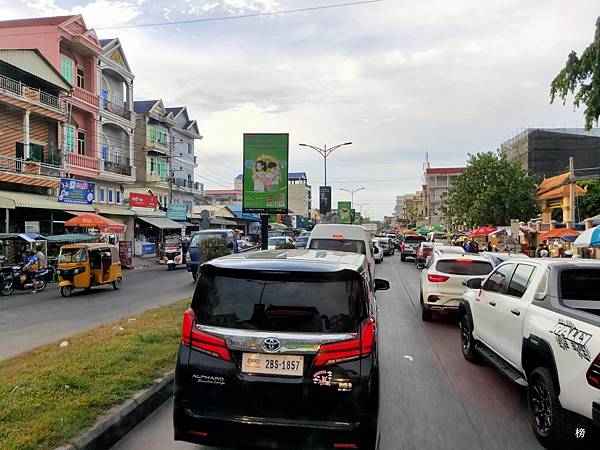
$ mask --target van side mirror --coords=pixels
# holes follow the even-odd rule
[[[384,290],[388,290],[390,289],[390,285],[389,281],[382,279],[375,279],[375,284],[374,289],[375,291]]]
[[[471,289],[481,289],[482,284],[482,280],[479,278],[474,278],[462,283],[464,284],[463,285]]]

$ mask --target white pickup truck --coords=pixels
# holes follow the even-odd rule
[[[516,383],[527,387],[529,413],[533,430],[540,443],[549,448],[600,448],[600,326],[600,261],[537,258],[507,261],[501,264],[483,281],[479,278],[469,280],[459,305],[462,351],[465,358],[473,362],[483,358]]]

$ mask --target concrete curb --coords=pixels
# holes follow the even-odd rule
[[[76,438],[69,444],[57,448],[54,450],[99,450],[109,448],[118,441],[168,399],[173,394],[174,370],[163,378],[157,379],[154,385],[143,391],[138,392],[130,399],[108,411],[106,415],[102,417],[87,431],[82,435]]]

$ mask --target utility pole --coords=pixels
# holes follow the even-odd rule
[[[173,203],[173,166],[172,162],[173,158],[173,149],[175,142],[174,136],[171,136],[171,142],[169,146],[169,169],[168,188],[168,200],[167,211],[169,206]]]
[[[569,217],[567,221],[567,228],[574,228],[575,218],[575,183],[576,183],[574,171],[574,158],[570,156],[569,161]]]

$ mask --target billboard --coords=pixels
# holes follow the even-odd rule
[[[158,197],[154,195],[144,194],[131,192],[129,198],[129,207],[133,209],[134,208],[158,209]]]
[[[340,223],[343,224],[350,224],[351,222],[351,202],[347,201],[343,201],[345,202],[338,202],[338,212],[340,219]]]
[[[331,210],[331,186],[319,186],[319,213],[325,215],[323,214],[328,214]]]
[[[72,179],[66,179],[62,178],[60,182],[60,186],[58,194],[58,201],[66,203],[91,204],[93,203],[95,194],[95,184],[96,183]]]
[[[252,134],[248,133],[243,135],[243,197],[242,208],[243,212],[270,214],[288,214],[288,170],[289,148],[289,134],[282,133],[278,134]]]
[[[188,212],[186,204],[181,204],[169,203],[167,211],[167,218],[174,220],[178,220],[183,221],[187,220],[187,212]]]

